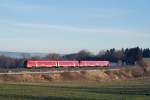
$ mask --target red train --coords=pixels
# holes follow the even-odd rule
[[[59,61],[45,60],[28,60],[27,63],[27,68],[31,68],[46,67],[108,67],[110,65],[109,61]]]

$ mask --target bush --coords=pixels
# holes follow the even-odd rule
[[[51,77],[48,75],[42,75],[41,77],[45,80],[52,81],[52,77]]]

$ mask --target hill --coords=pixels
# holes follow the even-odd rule
[[[3,55],[8,57],[17,58],[22,58],[24,55],[29,57],[36,56],[42,57],[48,54],[49,53],[34,53],[20,52],[14,52],[4,51],[0,51],[0,55]]]

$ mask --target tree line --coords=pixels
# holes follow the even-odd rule
[[[0,58],[0,68],[21,68],[25,67],[25,61],[29,59],[34,60],[80,60],[105,60],[116,63],[120,63],[122,65],[133,65],[137,62],[141,61],[143,57],[144,58],[150,58],[150,48],[142,49],[138,47],[134,47],[136,48],[129,48],[117,50],[114,48],[108,50],[102,51],[101,50],[98,54],[94,54],[90,52],[87,50],[82,50],[76,53],[69,54],[63,55],[55,53],[51,53],[43,57],[37,56],[30,57],[25,55],[22,55],[22,58],[16,58],[8,57],[1,55]]]

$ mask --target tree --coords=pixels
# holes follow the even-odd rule
[[[61,60],[62,58],[63,57],[59,54],[53,53],[49,54],[45,57],[45,59],[52,60]]]
[[[143,57],[148,58],[150,58],[150,49],[148,48],[147,48],[143,50]]]
[[[118,62],[122,65],[123,65],[124,61],[124,49],[116,51],[114,55]]]
[[[125,60],[127,64],[135,64],[136,61],[138,61],[142,60],[142,50],[138,47],[134,48],[128,49],[125,50]]]
[[[107,50],[104,55],[104,57],[103,55],[104,59],[112,62],[117,62],[117,60],[115,56],[116,51],[113,47],[113,49]]]
[[[86,50],[82,50],[78,52],[77,55],[77,60],[87,60],[89,56],[90,57],[94,55],[90,52]]]
[[[72,54],[68,54],[63,56],[62,59],[65,60],[77,60],[78,54],[76,53]]]
[[[16,59],[14,58],[8,57],[1,55],[0,58],[0,68],[15,68],[17,63],[16,64]]]

